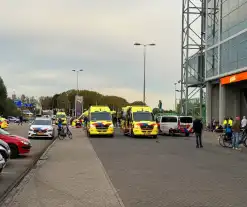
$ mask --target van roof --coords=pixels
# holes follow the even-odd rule
[[[152,111],[151,107],[147,106],[131,106],[131,111],[134,112],[142,111],[143,112],[152,112]]]
[[[107,112],[111,112],[110,108],[107,106],[90,106],[90,107],[89,111],[92,112],[97,112],[95,111],[100,112],[98,111]]]

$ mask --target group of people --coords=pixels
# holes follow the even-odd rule
[[[232,139],[232,145],[233,149],[239,150],[240,135],[241,129],[246,130],[247,130],[247,120],[245,116],[244,115],[241,121],[240,118],[241,117],[236,117],[234,121],[233,118],[229,117],[226,117],[223,122],[223,124],[221,127],[219,124],[217,128],[216,120],[212,122],[213,130],[214,131],[218,129],[219,128],[223,128],[221,129],[225,130],[226,136],[230,139]],[[196,146],[197,148],[201,148],[203,147],[202,142],[202,137],[201,139],[203,128],[203,124],[200,118],[196,118],[193,122],[193,129],[196,136]]]
[[[223,127],[225,130],[226,136],[230,139],[232,139],[232,145],[233,149],[237,149],[238,151],[239,147],[240,135],[241,129],[246,130],[247,128],[247,120],[245,116],[244,115],[241,121],[240,118],[241,117],[236,117],[234,121],[232,118],[226,117],[223,122]]]

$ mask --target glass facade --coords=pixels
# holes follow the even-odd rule
[[[221,9],[221,40],[223,40],[247,28],[247,0],[222,0]]]
[[[230,37],[247,28],[247,0],[208,0],[207,8],[207,28],[206,35],[207,43],[206,48],[213,48],[206,51],[206,79],[218,75],[218,68],[220,74],[222,74],[246,67],[247,67],[247,31],[233,38]],[[226,38],[230,39],[227,41],[223,41],[227,39]],[[222,40],[223,44],[219,44]]]
[[[220,74],[226,73],[234,70],[239,69],[246,67],[247,67],[247,32],[246,32],[220,45]]]
[[[206,54],[206,77],[209,78],[207,77],[212,77],[218,75],[218,47],[214,47],[213,49],[207,51]]]

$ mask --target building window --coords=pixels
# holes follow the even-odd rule
[[[206,52],[206,78],[208,78],[218,75],[218,47],[216,47]]]
[[[227,0],[221,3],[221,40],[223,40],[247,28],[247,0]]]
[[[220,74],[222,74],[233,71],[237,69],[239,69],[247,67],[247,32],[244,33],[220,45]]]

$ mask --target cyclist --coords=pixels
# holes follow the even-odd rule
[[[62,122],[63,122],[61,118],[59,118],[58,123],[58,134],[61,130],[62,128]]]

